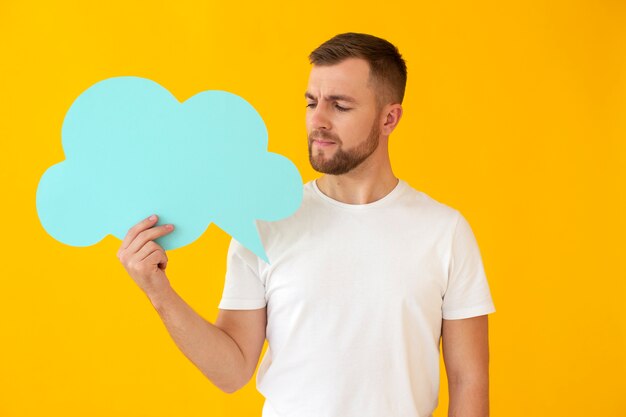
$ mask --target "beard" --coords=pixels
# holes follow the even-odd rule
[[[378,127],[378,118],[375,118],[367,139],[352,149],[346,150],[342,149],[342,143],[338,136],[332,133],[322,130],[314,130],[309,134],[308,141],[309,160],[313,169],[323,174],[336,175],[341,175],[349,172],[358,166],[363,162],[377,149],[379,142],[380,130]],[[312,143],[313,139],[326,139],[335,142],[337,147],[332,158],[326,159],[324,149],[318,148],[317,152],[314,156],[312,149]]]

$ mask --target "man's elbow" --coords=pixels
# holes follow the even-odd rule
[[[242,388],[247,385],[252,376],[251,374],[246,374],[234,379],[220,383],[214,383],[218,388],[225,393],[230,394],[234,393]]]
[[[227,394],[232,394],[242,388],[242,386],[237,387],[235,386],[218,386],[218,388],[222,391]]]
[[[216,383],[217,388],[218,388],[223,392],[227,394],[232,394],[242,388],[246,384],[240,385],[242,384],[234,385],[235,384],[227,385],[217,385]]]
[[[465,373],[451,373],[447,374],[449,386],[454,386],[465,387],[469,386],[478,387],[488,387],[489,383],[489,377],[488,372],[469,372]]]

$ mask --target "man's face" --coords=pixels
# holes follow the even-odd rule
[[[324,66],[313,66],[310,74],[308,86],[305,96],[307,101],[306,123],[308,138],[309,158],[312,166],[316,171],[332,175],[339,175],[349,172],[369,157],[377,149],[380,132],[379,124],[380,112],[377,106],[374,87],[369,84],[369,64],[363,59],[351,58],[334,65]]]

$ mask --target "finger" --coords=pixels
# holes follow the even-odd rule
[[[173,230],[173,225],[167,225],[155,226],[140,233],[130,245],[127,250],[128,252],[132,253],[136,253],[140,252],[143,247],[150,242],[156,240],[156,239],[169,233]]]
[[[142,262],[151,254],[155,251],[161,251],[167,263],[168,259],[165,251],[160,245],[153,241],[150,241],[135,255],[137,262]]]
[[[166,260],[164,252],[159,250],[156,250],[147,256],[144,261],[145,262],[149,265],[154,266],[156,266],[160,268],[160,265],[167,261]]]
[[[153,241],[148,241],[133,257],[134,261],[138,263],[143,261],[152,253],[157,250],[163,251],[163,249],[160,245]]]
[[[155,226],[149,229],[145,230],[138,234],[136,238],[131,243],[127,249],[131,253],[135,253],[141,250],[141,249],[147,242],[152,241],[160,237],[172,232],[174,228],[172,224],[165,224],[167,225]]]
[[[139,222],[129,229],[121,245],[121,250],[127,249],[139,233],[153,226],[157,222],[158,216],[154,215],[153,214],[154,218],[152,219],[149,217]]]

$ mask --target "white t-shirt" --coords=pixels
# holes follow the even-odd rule
[[[442,319],[459,319],[487,314],[495,311],[477,243],[468,223],[458,211],[435,200],[400,180],[397,186],[382,199],[363,205],[344,204],[321,193],[314,181],[305,183],[302,206],[291,217],[275,222],[256,222],[270,265],[235,241],[231,241],[221,309],[256,309],[267,306],[267,349],[257,373],[257,388],[266,399],[263,410],[263,417],[429,417],[438,404],[439,380],[439,347]]]

